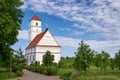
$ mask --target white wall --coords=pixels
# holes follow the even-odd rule
[[[54,62],[58,63],[60,60],[60,53],[58,54],[53,54],[54,56]]]
[[[54,52],[60,52],[60,47],[38,47],[40,46],[36,47],[36,52],[45,52],[49,50],[49,51]]]
[[[31,24],[28,26],[36,26],[36,23],[38,23],[38,26],[41,26],[41,21],[35,20],[31,20],[29,24]]]
[[[39,42],[37,45],[46,45],[59,46],[55,39],[54,38],[48,30],[45,35],[43,37]]]
[[[41,33],[42,32],[41,21],[35,20],[31,20],[30,22],[28,34],[28,40],[29,42],[33,40],[37,34]],[[38,25],[35,24],[38,23]]]

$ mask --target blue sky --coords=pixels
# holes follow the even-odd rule
[[[84,42],[90,45],[91,49],[95,50],[98,52],[102,52],[100,51],[104,50],[110,53],[111,56],[115,56],[114,55],[116,51],[120,50],[120,35],[119,37],[120,31],[120,4],[120,0],[21,0],[25,3],[24,4],[21,8],[25,15],[24,14],[23,22],[21,26],[22,31],[19,31],[19,35],[18,36],[19,42],[14,45],[13,48],[16,49],[20,47],[24,50],[28,43],[27,40],[28,35],[27,30],[28,32],[28,27],[29,21],[34,14],[35,11],[36,13],[42,21],[42,30],[44,31],[47,26],[51,32],[55,37],[58,42],[62,47],[61,52],[61,56],[74,56],[74,52],[77,50],[78,44],[81,40],[82,40],[86,41]]]

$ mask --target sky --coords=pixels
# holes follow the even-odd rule
[[[17,50],[18,48],[22,48],[25,54],[25,49],[28,44],[28,27],[29,21],[33,16],[35,12],[42,21],[42,31],[44,31],[47,26],[52,34],[53,34],[60,45],[61,47],[61,56],[67,56],[71,57],[74,56],[74,52],[76,52],[79,45],[77,44],[83,39],[86,44],[90,45],[90,48],[95,51],[100,52],[103,50],[104,50],[109,53],[113,58],[115,54],[119,50],[120,50],[120,5],[120,0],[22,0],[24,3],[24,5],[20,7],[22,11],[23,11],[25,15],[24,16],[23,21],[21,25],[21,29],[19,32],[18,38],[18,42],[14,45],[12,47]]]

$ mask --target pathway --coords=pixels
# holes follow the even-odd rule
[[[47,76],[37,73],[32,72],[27,70],[23,70],[24,74],[22,77],[15,78],[13,79],[8,79],[11,80],[63,80],[58,78],[59,77],[51,76]]]

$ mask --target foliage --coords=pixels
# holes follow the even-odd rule
[[[18,77],[17,73],[11,73],[10,75],[8,68],[2,67],[0,67],[0,80],[8,80],[10,78]]]
[[[96,73],[96,67],[95,69],[91,69],[91,67],[87,70],[86,74],[87,72],[87,76],[84,72],[84,74],[80,74],[79,76],[72,76],[72,73],[76,71],[71,69],[70,71],[70,69],[60,68],[61,73],[57,74],[61,76],[60,77],[64,80],[116,80],[120,79],[120,71],[118,70],[112,70],[108,68],[106,72],[106,75],[104,74],[105,73],[99,70],[98,72],[99,74]]]
[[[43,74],[48,75],[53,75],[57,74],[57,72],[58,66],[56,65],[47,66],[43,65],[36,65],[38,66],[34,65],[29,65],[31,66],[27,66],[26,68],[31,71]]]
[[[111,58],[110,61],[110,66],[113,71],[116,65],[115,59],[113,58]]]
[[[115,60],[117,68],[120,69],[120,49],[115,55]]]
[[[52,65],[53,61],[53,58],[50,51],[47,51],[44,56],[43,59],[43,65],[48,66]]]
[[[23,75],[23,71],[18,70],[17,73],[18,76],[22,76]]]
[[[0,54],[2,57],[1,61],[5,63],[1,64],[2,65],[6,66],[9,65],[10,55],[13,55],[11,51],[14,51],[11,49],[11,45],[12,45],[17,42],[18,29],[19,31],[20,29],[20,24],[22,23],[22,19],[24,14],[23,13],[20,9],[19,7],[22,6],[23,2],[20,0],[0,0],[0,47],[1,51],[0,49]]]
[[[60,62],[59,63],[59,68],[73,68],[74,59],[73,58],[69,58],[67,57],[65,58],[61,58]]]
[[[90,49],[89,45],[85,44],[82,40],[80,44],[79,42],[79,46],[78,50],[75,54],[74,68],[79,71],[86,71],[90,64],[92,60],[93,56],[92,50]]]
[[[102,57],[101,61],[102,59],[102,64],[101,69],[102,67],[105,71],[106,68],[109,64],[110,63],[109,58],[110,56],[107,52],[103,51],[101,53]]]
[[[16,53],[13,58],[12,63],[12,70],[13,72],[22,71],[25,66],[26,62],[26,60],[23,54],[23,52],[20,47],[17,52],[16,50]]]
[[[102,57],[103,56],[99,53],[96,53],[98,54],[95,54],[94,59],[94,64],[97,68],[97,69],[101,67],[102,63],[102,59],[101,61]]]

